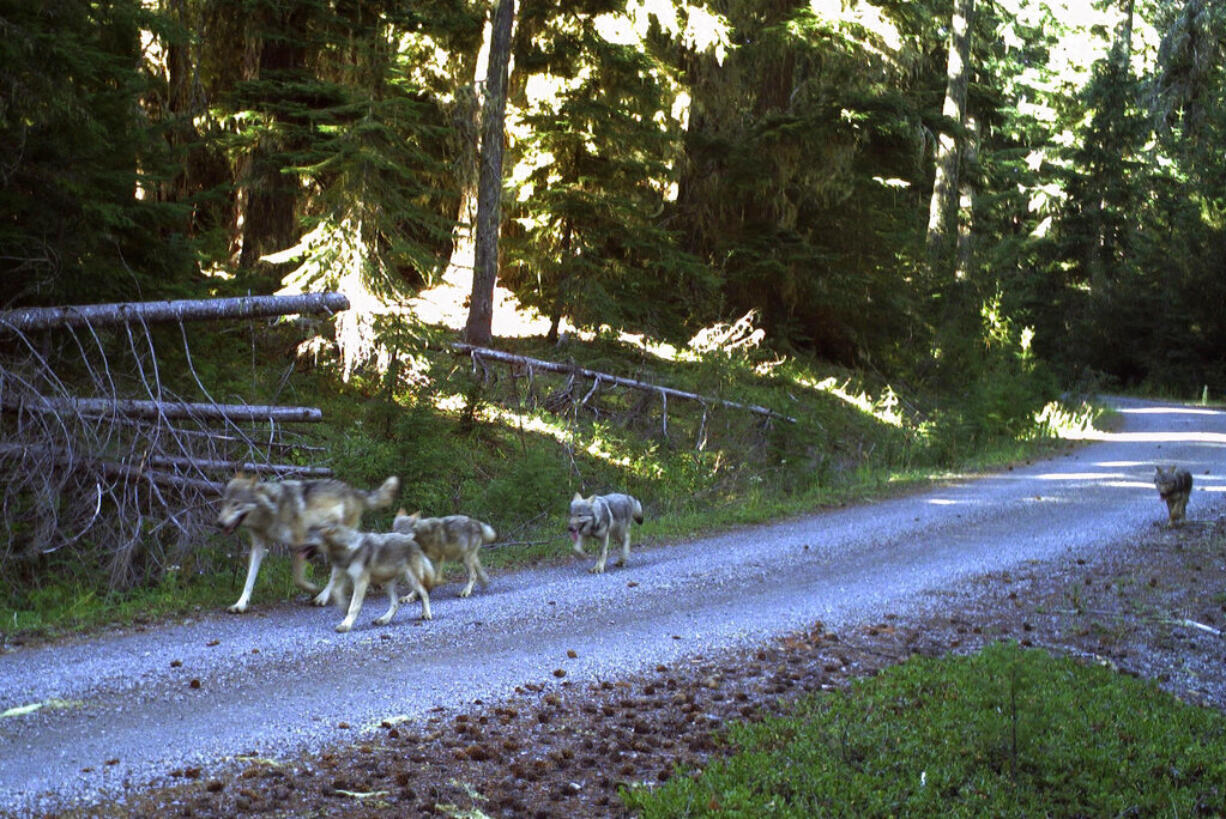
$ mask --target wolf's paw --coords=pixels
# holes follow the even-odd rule
[[[384,626],[388,624],[392,618],[389,616],[381,616],[372,621],[374,625],[380,626]]]
[[[599,574],[604,573],[606,567],[602,566],[594,566],[589,569],[589,573],[595,574]]]
[[[400,597],[399,601],[401,604],[405,604],[410,603],[416,599],[417,593],[414,591]]]
[[[330,590],[326,589],[311,599],[311,604],[318,607],[323,607],[328,605],[331,599],[332,595]]]
[[[432,613],[428,612],[424,612],[421,616],[421,620],[432,620]]]
[[[226,608],[228,612],[238,614],[244,613],[247,609],[247,604],[242,604],[237,603]]]
[[[458,596],[462,598],[466,598],[470,596],[472,592],[472,588],[465,588],[458,593]]]
[[[343,622],[335,626],[335,631],[339,633],[346,633],[350,631],[352,627],[352,624],[347,622]]]

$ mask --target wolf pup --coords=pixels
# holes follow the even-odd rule
[[[1186,510],[1193,484],[1192,475],[1186,470],[1173,465],[1165,470],[1160,467],[1156,467],[1154,482],[1160,496],[1166,503],[1168,508],[1169,524],[1173,526],[1179,525],[1186,518]]]
[[[398,511],[393,523],[393,531],[412,535],[416,539],[425,555],[434,562],[441,578],[443,562],[447,560],[461,560],[468,571],[467,584],[459,593],[459,597],[467,597],[471,595],[475,582],[479,581],[484,589],[490,581],[480,562],[479,551],[482,546],[493,542],[497,537],[496,531],[489,525],[479,520],[463,515],[454,515],[437,518],[422,518],[419,512],[409,516],[404,508]],[[411,592],[401,602],[410,602],[414,596]]]
[[[632,520],[640,524],[644,521],[640,502],[632,496],[618,493],[603,495],[594,495],[585,499],[577,491],[570,503],[568,531],[573,543],[574,551],[581,556],[586,556],[583,547],[587,540],[600,540],[602,545],[599,558],[590,571],[595,574],[604,572],[611,536],[620,539],[622,547],[621,557],[615,565],[624,566],[628,560],[630,547],[630,524]]]
[[[329,479],[302,481],[264,481],[239,473],[226,484],[217,523],[228,534],[241,525],[249,531],[251,542],[246,580],[240,598],[227,610],[240,614],[247,609],[258,572],[269,542],[280,542],[293,547],[293,579],[298,587],[312,593],[319,592],[313,601],[315,605],[327,605],[337,576],[335,570],[323,592],[305,579],[305,565],[309,550],[304,548],[308,530],[313,526],[333,522],[356,528],[364,511],[390,505],[399,488],[399,479],[394,476],[387,478],[377,491],[366,491],[353,488],[338,480]]]
[[[343,525],[332,522],[311,528],[311,537],[321,540],[333,567],[339,570],[339,579],[332,589],[337,606],[347,610],[346,616],[334,629],[343,634],[351,629],[362,606],[371,582],[382,584],[388,592],[389,609],[372,622],[377,625],[387,625],[401,605],[396,593],[396,581],[402,576],[421,599],[423,620],[432,620],[428,590],[435,582],[435,570],[411,534],[361,532]]]

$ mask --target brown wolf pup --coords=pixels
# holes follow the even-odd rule
[[[1156,467],[1154,482],[1161,498],[1166,502],[1168,509],[1169,525],[1178,526],[1186,517],[1186,510],[1193,484],[1192,475],[1186,470],[1173,465],[1165,470],[1160,467]]]
[[[630,547],[630,525],[632,520],[640,524],[644,521],[640,502],[630,495],[615,493],[584,498],[576,491],[569,508],[568,533],[572,539],[574,551],[581,556],[585,555],[583,547],[587,540],[598,541],[602,544],[598,560],[589,571],[593,573],[604,573],[610,537],[619,538],[622,546],[621,556],[615,565],[624,566],[628,560]]]
[[[310,535],[314,542],[322,542],[331,563],[339,572],[338,582],[334,585],[333,592],[336,603],[347,611],[345,618],[335,628],[336,632],[346,633],[352,628],[371,582],[382,584],[388,593],[389,609],[373,622],[377,625],[387,625],[401,605],[396,593],[396,581],[403,577],[421,599],[423,620],[432,620],[428,590],[435,582],[434,568],[411,534],[361,532],[337,523],[328,523],[311,528]]]
[[[239,472],[225,487],[217,523],[228,534],[241,525],[249,531],[251,542],[246,580],[239,600],[227,610],[240,614],[247,609],[258,572],[269,542],[279,542],[293,547],[293,579],[298,587],[312,593],[319,592],[312,602],[321,606],[328,604],[336,577],[335,569],[323,592],[305,579],[305,565],[309,549],[305,550],[307,532],[313,525],[334,522],[356,529],[365,510],[390,505],[399,487],[399,479],[394,476],[387,478],[377,491],[367,491],[356,489],[341,481],[332,479],[308,480],[262,481]]]
[[[475,582],[479,581],[484,589],[488,585],[489,579],[480,562],[479,551],[483,545],[493,542],[497,537],[496,531],[485,522],[463,515],[454,515],[436,518],[422,518],[419,512],[409,516],[402,507],[393,521],[393,531],[414,535],[423,552],[435,563],[441,579],[443,561],[448,560],[461,560],[467,570],[467,584],[459,593],[459,597],[468,597],[472,592]],[[408,602],[413,598],[410,593],[402,602]]]

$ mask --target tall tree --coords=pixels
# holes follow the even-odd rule
[[[950,258],[952,227],[955,223],[959,188],[958,173],[961,136],[965,123],[967,89],[970,75],[971,25],[974,9],[974,0],[956,0],[951,18],[946,75],[946,88],[942,110],[945,123],[938,137],[935,158],[935,171],[929,210],[927,233],[927,249],[929,264],[938,277]]]
[[[493,14],[489,66],[483,104],[478,191],[477,224],[472,291],[464,338],[470,344],[488,346],[492,340],[493,295],[497,277],[503,173],[504,128],[512,34],[515,10],[514,0],[498,0]]]

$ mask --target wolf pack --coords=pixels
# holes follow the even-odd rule
[[[342,633],[352,630],[371,584],[382,586],[388,597],[388,610],[373,621],[377,626],[389,623],[402,604],[420,600],[422,620],[432,620],[429,590],[441,582],[443,565],[448,561],[462,562],[468,577],[458,596],[467,598],[478,583],[484,588],[490,580],[480,561],[480,549],[497,541],[497,531],[486,522],[461,514],[427,518],[400,508],[388,533],[360,530],[363,513],[391,505],[399,490],[399,478],[391,475],[376,490],[362,490],[336,479],[265,481],[240,473],[226,484],[217,523],[226,534],[244,527],[250,538],[247,573],[241,595],[228,611],[241,614],[248,608],[258,572],[270,545],[281,542],[291,548],[293,583],[314,596],[312,603],[322,607],[334,601],[346,614],[335,630]],[[629,560],[632,523],[643,523],[643,507],[637,498],[624,493],[584,496],[576,492],[569,504],[567,529],[575,552],[584,558],[587,543],[599,544],[599,554],[589,572],[604,573],[611,540],[621,545],[615,565],[624,566]],[[1173,527],[1183,524],[1194,480],[1188,470],[1173,465],[1155,468],[1154,485],[1168,509],[1168,523]],[[322,554],[330,567],[329,581],[321,591],[305,577],[306,562],[315,554]],[[396,591],[402,580],[409,591],[401,598]]]
[[[343,633],[352,630],[371,584],[381,586],[388,596],[388,610],[373,621],[377,626],[389,623],[401,605],[419,599],[422,619],[431,620],[430,589],[441,582],[443,565],[449,560],[463,563],[468,579],[458,596],[469,597],[475,585],[488,586],[489,578],[480,561],[480,549],[497,541],[497,531],[488,523],[463,514],[429,517],[400,508],[388,533],[360,530],[363,513],[391,505],[399,491],[399,478],[391,475],[375,490],[363,490],[336,479],[264,481],[240,472],[224,488],[217,524],[226,534],[245,528],[250,538],[247,572],[241,596],[228,610],[237,614],[247,611],[261,563],[272,544],[284,544],[291,550],[294,585],[314,595],[312,602],[320,607],[334,601],[346,614],[335,630]],[[620,493],[584,496],[576,492],[568,509],[568,530],[575,552],[584,557],[587,543],[599,544],[599,555],[590,572],[604,573],[611,539],[620,543],[621,553],[615,565],[625,565],[630,557],[631,523],[643,523],[642,505],[635,497]],[[306,563],[316,554],[323,556],[330,568],[327,585],[321,590],[306,578]],[[409,589],[403,597],[397,595],[401,581]]]

